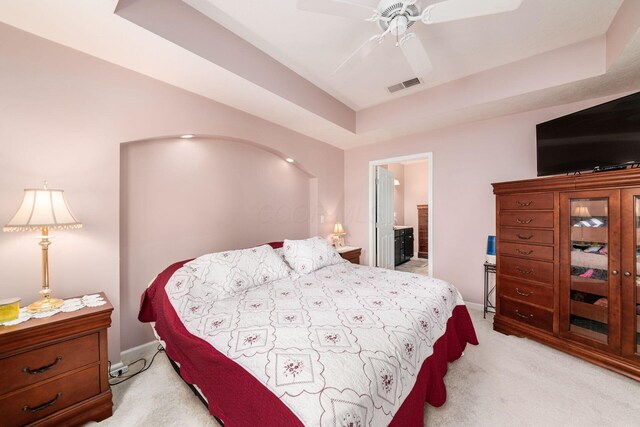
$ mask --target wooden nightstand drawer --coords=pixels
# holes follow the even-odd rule
[[[100,360],[99,355],[98,332],[93,334],[39,348],[0,360],[0,371],[4,377],[10,380],[0,382],[0,396],[6,393],[47,379]]]
[[[0,414],[2,414],[2,425],[9,427],[24,425],[94,396],[100,394],[99,365],[92,367],[54,379],[6,396],[0,400]]]

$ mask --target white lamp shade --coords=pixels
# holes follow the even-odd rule
[[[591,215],[587,207],[585,206],[578,206],[575,208],[575,212],[574,216],[581,217],[590,217]]]
[[[4,226],[3,231],[34,231],[44,227],[55,229],[81,228],[82,224],[77,220],[71,211],[66,201],[63,190],[54,190],[53,189],[25,189],[23,201],[14,217]]]
[[[336,223],[334,227],[333,233],[337,235],[342,235],[346,234],[343,227],[341,223]]]
[[[394,179],[394,186],[398,186],[400,185],[400,181],[398,179]]]

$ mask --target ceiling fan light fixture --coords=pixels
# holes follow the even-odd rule
[[[404,34],[408,28],[409,21],[404,15],[399,15],[392,19],[389,26],[391,28],[390,33],[395,36],[399,36]]]
[[[421,12],[419,8],[412,4],[403,4],[403,2],[396,0],[382,0],[378,5],[377,10],[380,11],[380,17],[377,22],[380,28],[384,31],[390,29],[390,33],[394,35],[401,35],[419,19]],[[402,32],[396,33],[394,28],[399,24],[404,24],[404,29]],[[403,18],[399,21],[397,21],[398,18]]]

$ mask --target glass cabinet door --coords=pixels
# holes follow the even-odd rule
[[[621,233],[622,245],[622,296],[621,301],[622,323],[622,355],[640,358],[640,189],[623,190],[621,203],[622,211]]]
[[[561,195],[561,224],[563,245],[561,249],[561,296],[560,307],[561,311],[560,326],[561,334],[579,341],[596,342],[600,347],[615,348],[619,346],[619,334],[617,310],[611,310],[619,301],[619,294],[612,282],[619,283],[619,193],[606,191],[569,193]]]

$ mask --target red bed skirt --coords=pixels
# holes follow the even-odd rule
[[[169,357],[180,364],[180,372],[185,381],[199,386],[209,403],[209,411],[224,422],[227,427],[264,425],[291,426],[302,426],[301,422],[285,404],[265,386],[243,368],[201,339],[190,334],[177,316],[164,290],[164,286],[176,270],[188,261],[183,261],[172,265],[160,274],[142,296],[138,319],[142,322],[156,322],[155,328],[167,345],[166,351]],[[467,344],[479,344],[466,306],[457,306],[448,322],[445,334],[436,341],[433,354],[423,363],[415,385],[394,417],[390,425],[406,427],[423,425],[425,402],[437,407],[446,402],[446,390],[443,379],[447,371],[447,365],[461,356]]]

